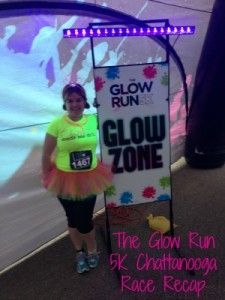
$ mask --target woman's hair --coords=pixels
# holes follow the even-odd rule
[[[62,91],[62,96],[64,101],[66,100],[66,96],[72,94],[72,93],[76,93],[82,97],[84,99],[85,103],[85,108],[87,109],[91,107],[87,101],[86,93],[85,90],[80,84],[76,83],[70,83],[65,85]],[[64,110],[66,109],[65,104],[63,104],[63,108]]]

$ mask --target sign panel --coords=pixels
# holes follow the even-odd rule
[[[107,191],[106,195],[107,205],[111,207],[123,205],[130,205],[154,201],[161,201],[170,200],[171,196],[170,179],[170,150],[169,127],[168,92],[168,64],[153,64],[100,68],[94,69],[95,85],[97,96],[99,120],[100,140],[100,144],[103,161],[112,165],[112,170],[114,175],[113,187]]]

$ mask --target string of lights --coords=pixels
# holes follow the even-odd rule
[[[195,26],[155,26],[153,27],[139,27],[141,28],[133,27],[116,27],[112,28],[108,27],[92,28],[82,28],[64,29],[63,34],[64,38],[73,38],[96,37],[111,37],[134,36],[145,36],[180,35],[191,35],[195,33]]]

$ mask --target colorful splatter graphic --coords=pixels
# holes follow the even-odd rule
[[[161,194],[161,195],[157,197],[157,201],[167,201],[171,199],[170,196],[171,195],[165,194]]]
[[[104,82],[103,78],[99,77],[96,77],[95,80],[95,86],[96,92],[100,91],[104,87],[105,81]]]
[[[131,192],[127,191],[127,192],[122,193],[120,199],[121,204],[126,204],[133,203],[133,194]]]
[[[169,82],[169,78],[168,73],[164,72],[164,74],[161,79],[161,84],[167,86],[168,86]]]
[[[150,79],[155,78],[155,77],[157,74],[157,70],[155,66],[153,65],[151,66],[146,67],[143,69],[143,73],[145,77],[145,78]]]
[[[119,72],[119,67],[109,67],[108,69],[107,67],[106,75],[107,79],[109,79],[113,80],[117,78],[119,79],[120,78],[119,76],[120,70]]]
[[[154,198],[156,193],[156,189],[152,186],[149,186],[145,188],[142,193],[142,196],[146,198]]]
[[[119,206],[114,202],[111,202],[107,204],[106,207],[109,208],[115,208]]]
[[[116,195],[116,187],[114,185],[110,186],[110,187],[106,189],[105,194],[107,196],[111,196]]]
[[[170,177],[168,176],[163,176],[165,177],[161,177],[159,181],[160,183],[160,185],[164,190],[165,188],[170,186]]]

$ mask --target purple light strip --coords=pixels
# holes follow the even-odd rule
[[[167,35],[191,35],[195,33],[195,26],[174,26],[164,27],[157,26],[153,27],[131,27],[127,28],[123,27],[109,28],[90,28],[92,29],[83,28],[63,29],[63,34],[64,38],[73,38],[96,37],[106,37],[139,36],[144,36]]]

